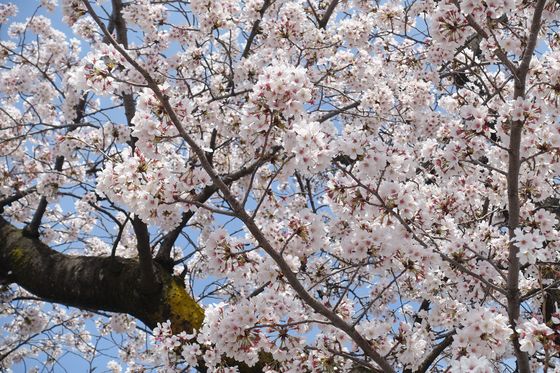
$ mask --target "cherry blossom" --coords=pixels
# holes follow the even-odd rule
[[[361,369],[389,372],[448,372],[549,371],[560,364],[558,307],[560,131],[560,72],[559,5],[556,1],[470,0],[365,1],[311,0],[272,1],[37,0],[30,5],[0,4],[0,221],[0,311],[4,333],[0,333],[0,370],[54,370],[65,365],[65,355],[82,356],[88,368],[116,372],[204,370],[210,372],[353,372]]]

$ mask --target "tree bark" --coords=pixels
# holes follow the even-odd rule
[[[155,262],[154,273],[159,287],[154,291],[148,291],[143,285],[140,266],[137,260],[114,257],[97,257],[65,255],[52,249],[36,238],[27,237],[24,232],[0,217],[0,276],[9,281],[16,283],[36,296],[48,301],[81,308],[126,313],[140,320],[152,329],[159,323],[170,320],[174,332],[186,331],[190,332],[201,327],[204,317],[204,311],[187,292],[182,279],[172,275]]]

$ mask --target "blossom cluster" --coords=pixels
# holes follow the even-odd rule
[[[304,104],[311,99],[310,82],[303,67],[296,67],[283,63],[273,63],[269,66],[264,68],[256,84],[254,85],[251,100],[255,105],[267,107],[271,111],[278,111],[283,112],[286,116],[301,115],[303,112]]]

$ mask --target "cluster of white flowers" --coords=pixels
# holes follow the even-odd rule
[[[394,342],[390,336],[392,327],[391,323],[386,320],[372,320],[368,321],[362,322],[356,326],[356,329],[368,340],[377,347],[378,351],[382,354],[389,352],[393,346]]]
[[[57,193],[59,189],[63,184],[64,180],[64,176],[54,171],[43,174],[40,178],[37,184],[37,190],[40,194],[44,196],[50,201],[54,201],[57,197]]]
[[[541,233],[537,230],[526,231],[518,227],[515,231],[515,236],[512,241],[518,246],[519,250],[518,256],[522,264],[530,263],[531,264],[535,264],[537,260],[542,260],[546,259],[545,254],[542,250],[545,239]]]
[[[472,15],[478,18],[483,18],[487,17],[492,18],[497,18],[512,11],[515,6],[515,1],[511,0],[492,0],[488,1],[474,0],[462,0],[460,4],[461,4],[461,10],[465,13],[463,14]]]
[[[154,4],[147,0],[140,0],[131,3],[124,7],[122,13],[124,19],[131,24],[139,25],[143,30],[148,31],[155,30],[157,26],[162,24],[166,21],[167,15],[166,8],[161,4]]]
[[[462,322],[462,328],[457,331],[457,335],[453,340],[453,348],[459,356],[463,355],[472,356],[483,356],[495,359],[500,357],[509,351],[510,346],[507,342],[512,333],[507,316],[502,315],[494,309],[482,309],[478,310],[474,310],[466,314]]]
[[[171,152],[176,152],[166,139],[172,139],[178,135],[177,129],[164,118],[157,117],[153,113],[161,109],[157,107],[157,101],[149,91],[145,90],[140,95],[138,99],[137,110],[132,122],[134,126],[131,135],[137,140],[136,145],[142,152],[144,156],[153,159],[157,159],[161,157],[162,153]],[[188,103],[183,106],[180,100],[176,105],[177,109],[177,113],[187,118],[193,109]]]
[[[270,18],[267,21],[264,26],[271,30],[271,38],[270,42],[274,45],[282,45],[288,40],[301,40],[302,36],[307,35],[311,36],[313,31],[313,27],[309,27],[311,22],[308,19],[304,8],[300,2],[287,2],[281,7],[278,19]]]
[[[470,356],[464,356],[459,359],[453,361],[450,366],[450,372],[455,373],[491,373],[495,372],[494,368],[488,359],[484,357]]]
[[[394,94],[390,87],[385,84],[380,84],[375,90],[367,89],[363,94],[360,106],[364,107],[365,109],[372,110],[378,115],[382,117],[388,114],[394,105]]]
[[[251,96],[251,100],[255,105],[267,108],[271,111],[278,111],[283,112],[286,116],[301,115],[304,111],[304,104],[311,99],[310,81],[307,76],[304,68],[291,65],[279,61],[275,61],[269,66],[264,68],[257,82],[254,86]]]
[[[232,0],[220,1],[218,2],[210,0],[195,0],[190,2],[191,9],[198,17],[201,30],[207,32],[217,29],[224,28],[224,29],[233,28],[235,25],[235,21],[240,9],[237,1]]]
[[[121,334],[133,330],[136,326],[136,322],[129,316],[125,314],[114,314],[110,319],[109,326],[112,331]]]
[[[182,204],[178,202],[180,196],[196,188],[202,188],[209,183],[209,178],[199,169],[190,170],[183,162],[180,154],[168,154],[166,162],[147,159],[139,152],[135,155],[126,150],[121,153],[121,161],[109,162],[104,170],[100,173],[97,188],[97,193],[108,196],[114,201],[125,205],[146,222],[155,224],[167,230],[174,228],[180,221],[184,206],[193,207],[187,204]]]
[[[532,102],[528,99],[523,99],[522,97],[518,97],[516,100],[511,103],[511,111],[510,113],[512,121],[524,121],[526,117],[529,113],[532,107]]]
[[[342,237],[341,246],[344,257],[350,260],[361,261],[370,257],[379,255],[383,245],[390,243],[391,241],[388,231],[377,225],[371,226],[365,225],[356,226],[351,229],[351,233]]]
[[[73,25],[80,17],[84,15],[86,9],[84,4],[79,0],[61,0],[62,11],[63,15],[63,21],[68,24]]]
[[[230,236],[228,232],[224,229],[219,229],[210,233],[203,247],[201,254],[205,261],[205,267],[208,273],[219,275],[229,274],[238,272],[240,276],[249,274],[256,264],[260,262],[260,256],[254,252],[247,250],[249,246],[242,240]]]
[[[453,4],[445,4],[438,7],[435,13],[431,17],[433,21],[432,35],[435,41],[446,49],[459,45],[465,41],[469,36],[470,32],[466,18],[461,13],[459,9]]]
[[[489,127],[487,123],[488,110],[486,107],[482,106],[466,105],[461,108],[461,115],[466,121],[465,129],[468,130],[474,131],[478,133],[483,132],[489,132]]]
[[[125,58],[113,47],[104,43],[98,43],[92,50],[85,59],[81,68],[76,69],[68,82],[77,89],[91,90],[99,95],[108,95],[113,93],[122,91],[122,84],[117,80],[123,78],[124,68],[128,65]]]
[[[519,327],[515,330],[519,333],[520,345],[521,350],[526,352],[531,355],[534,355],[536,351],[541,349],[550,341],[549,336],[553,335],[554,331],[542,322],[540,322],[534,318],[526,321]]]
[[[107,367],[111,373],[120,373],[122,372],[122,368],[119,363],[113,360],[111,360],[107,363]]]
[[[333,154],[331,143],[334,137],[334,127],[328,123],[308,122],[303,120],[295,122],[291,131],[286,131],[284,139],[284,144],[286,151],[295,154],[293,167],[302,172],[302,174],[306,175],[324,171],[330,165]]]
[[[2,3],[4,4],[0,4],[0,23],[5,23],[8,18],[11,17],[15,16],[17,13],[18,9],[16,5],[12,3]]]
[[[184,332],[174,334],[172,330],[170,321],[159,323],[157,327],[153,329],[153,335],[154,347],[152,353],[155,363],[163,364],[164,371],[170,373],[175,371],[181,355],[181,349],[188,352],[185,353],[185,358],[189,356],[189,351],[191,351],[191,342],[194,342],[195,334],[188,334]],[[197,354],[195,353],[194,359],[187,360],[190,366],[195,367],[198,365],[197,358]]]
[[[270,343],[262,331],[254,327],[260,319],[259,310],[255,302],[250,300],[241,302],[234,307],[228,307],[224,304],[220,304],[205,311],[205,320],[208,320],[201,330],[201,334],[197,340],[201,343],[215,343],[214,352],[213,356],[219,357],[222,354],[246,363],[252,367],[258,360],[258,352],[263,348],[270,347]],[[216,362],[212,361],[213,365],[219,361],[219,358]]]
[[[414,330],[411,325],[402,322],[399,328],[399,334],[401,337],[406,339],[406,347],[399,356],[399,360],[402,364],[415,370],[422,360],[422,358],[429,347],[428,343],[429,339],[426,332],[421,330]]]
[[[13,325],[19,325],[16,329],[23,337],[27,337],[33,334],[40,332],[48,322],[47,316],[42,310],[37,307],[29,307],[22,311],[13,321]]]

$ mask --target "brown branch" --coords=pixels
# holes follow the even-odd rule
[[[255,21],[253,25],[252,29],[247,39],[241,58],[244,59],[248,57],[250,53],[252,44],[256,36],[261,32],[260,27],[261,19],[269,6],[271,5],[272,1],[270,0],[265,0],[259,12],[260,18]]]
[[[318,25],[320,29],[325,29],[335,9],[339,2],[339,0],[332,0],[329,5],[322,18],[318,21]]]
[[[148,327],[153,328],[160,322],[171,320],[173,330],[179,332],[184,330],[189,332],[200,327],[204,317],[203,309],[186,293],[182,280],[169,274],[166,270],[156,264],[154,269],[161,286],[157,292],[147,292],[141,277],[142,271],[137,260],[114,257],[94,257],[65,255],[50,248],[39,240],[25,236],[22,231],[0,217],[0,274],[35,295],[47,301],[85,309],[92,309],[129,314],[145,323]]]
[[[172,331],[176,334],[184,331],[190,333],[201,328],[204,318],[204,311],[187,292],[182,279],[172,275],[165,269],[156,263],[154,269],[161,286],[157,292],[147,292],[141,278],[141,269],[137,260],[116,257],[76,256],[66,255],[52,249],[37,239],[26,237],[22,231],[0,217],[0,277],[9,279],[42,300],[86,310],[105,311],[128,314],[136,318],[152,329],[160,323],[170,320]],[[227,366],[237,365],[241,373],[258,373],[264,371],[266,365],[274,364],[271,354],[260,352],[258,363],[250,367],[243,363],[230,358],[224,358],[223,363]],[[205,362],[200,360],[200,371],[206,371]]]
[[[515,232],[519,225],[520,218],[519,174],[521,162],[521,141],[523,125],[523,121],[514,121],[511,126],[508,156],[507,190],[508,204],[508,232],[510,240],[508,258],[509,265],[507,279],[507,307],[510,325],[513,332],[511,340],[520,373],[531,373],[528,354],[521,349],[517,327],[521,307],[519,284],[520,261],[518,256],[519,248],[514,242]],[[526,80],[529,65],[535,48],[541,21],[542,13],[546,0],[538,0],[535,6],[535,10],[530,30],[529,42],[523,56],[521,65],[517,71],[514,87],[514,99],[525,97]]]
[[[439,344],[434,348],[422,362],[416,370],[415,373],[422,373],[427,372],[432,364],[448,346],[450,346],[453,341],[453,336],[449,335]]]
[[[537,44],[538,36],[541,27],[541,23],[544,7],[547,0],[539,0],[535,6],[535,9],[531,23],[530,31],[526,49],[525,50],[521,59],[521,62],[518,69],[518,73],[523,80],[525,80],[527,75],[532,58]]]
[[[122,0],[112,0],[112,4],[113,8],[111,20],[113,21],[113,24],[116,35],[116,41],[120,44],[122,44],[125,49],[128,49],[128,39],[126,22],[122,16]],[[125,110],[125,114],[129,127],[133,127],[132,120],[136,111],[134,99],[132,93],[123,93],[122,100],[123,98],[123,105]],[[135,137],[131,139],[129,144],[133,147],[136,141]],[[104,40],[106,44],[110,44],[110,40],[105,36]]]
[[[137,239],[137,249],[140,266],[142,273],[142,278],[146,291],[156,292],[159,286],[155,277],[150,242],[150,236],[148,230],[147,225],[137,217],[134,217],[131,222]],[[113,9],[111,18],[113,22],[114,28],[116,34],[117,42],[125,48],[128,48],[128,39],[126,22],[122,16],[122,0],[112,0],[112,5]],[[123,93],[122,97],[125,114],[127,121],[129,127],[133,127],[132,121],[135,115],[136,109],[133,95],[130,93]],[[137,138],[131,137],[128,143],[134,152],[135,145]],[[114,40],[105,35],[106,44]]]
[[[141,273],[141,279],[146,292],[153,292],[158,290],[159,286],[154,273],[149,234],[147,225],[137,217],[133,217],[132,224],[137,240],[137,249]]]
[[[5,207],[10,205],[13,203],[36,191],[36,187],[33,187],[23,191],[19,191],[13,194],[13,195],[0,200],[0,213],[3,212]]]

